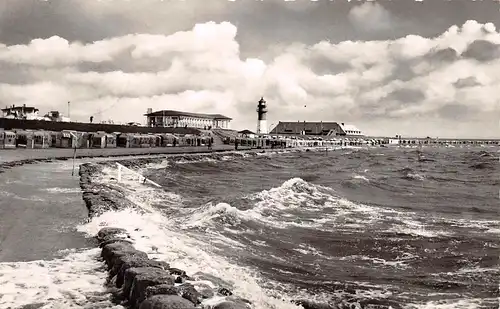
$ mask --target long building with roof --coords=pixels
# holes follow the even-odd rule
[[[232,118],[219,114],[215,114],[193,113],[180,111],[168,110],[152,111],[150,108],[145,115],[147,118],[147,127],[185,127],[203,129],[220,128],[225,129],[229,129]]]
[[[364,136],[363,132],[355,126],[349,124],[333,122],[299,122],[301,121],[293,122],[284,122],[280,121],[271,131],[270,134],[277,135],[312,135],[335,136]]]

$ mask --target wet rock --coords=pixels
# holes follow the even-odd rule
[[[195,307],[191,302],[179,296],[173,295],[156,295],[147,299],[141,303],[139,309],[194,309]]]
[[[303,307],[305,309],[338,309],[338,307],[323,303],[314,302],[307,300],[295,300],[294,303],[298,305]]]
[[[215,306],[213,309],[247,309],[249,308],[246,304],[237,302],[227,301],[225,301]]]
[[[133,267],[128,269],[124,272],[124,277],[123,282],[122,293],[124,297],[128,299],[132,286],[133,281],[136,275],[141,272],[146,271],[150,268],[145,268],[141,267],[137,268]]]
[[[178,287],[179,291],[182,297],[190,301],[196,305],[200,304],[202,299],[202,298],[201,294],[197,291],[193,285],[189,284],[184,284]]]
[[[104,247],[101,253],[102,256],[108,266],[109,269],[112,269],[116,262],[120,257],[129,256],[136,256],[141,257],[145,259],[149,259],[146,253],[135,249],[134,247],[128,244],[122,243],[112,243],[114,244],[109,244]]]
[[[401,304],[400,306],[397,302],[385,299],[368,299],[364,300],[360,300],[359,303],[362,307],[363,308],[387,308],[398,309],[402,309]]]
[[[231,296],[233,294],[229,289],[222,287],[223,288],[219,288],[218,293],[219,294],[225,296]]]
[[[193,275],[193,277],[197,280],[209,281],[211,282],[216,286],[226,287],[230,287],[233,285],[232,284],[217,277],[212,275],[200,272],[198,272]]]
[[[237,296],[232,295],[234,296],[230,296],[226,297],[226,300],[239,303],[247,304],[251,304],[251,301],[248,300]]]
[[[115,234],[111,235],[107,235],[101,238],[98,237],[99,244],[100,243],[101,243],[111,239],[116,239],[131,240],[130,236],[127,234]]]
[[[149,286],[146,289],[146,298],[148,298],[155,295],[178,295],[180,290],[176,287],[168,284],[159,284],[161,285]]]
[[[115,261],[114,266],[110,273],[111,277],[116,274],[116,286],[121,287],[123,283],[126,270],[130,268],[138,268],[149,267],[156,268],[164,270],[168,270],[170,266],[168,263],[161,261],[157,261],[146,258],[142,256],[134,255],[126,255],[118,257]]]
[[[186,272],[183,270],[176,268],[170,268],[170,271],[169,269],[170,274],[180,276],[187,276]]]
[[[99,241],[103,240],[106,237],[120,235],[128,235],[127,231],[125,229],[121,228],[110,227],[107,227],[100,229],[97,235]]]
[[[132,241],[120,238],[110,238],[112,239],[108,239],[99,243],[99,247],[102,248],[107,245],[109,244],[118,243],[128,244],[132,245],[133,243]]]
[[[113,253],[111,252],[118,251],[131,250],[135,250],[135,249],[132,245],[128,244],[118,243],[112,243],[114,244],[109,244],[103,247],[101,253],[101,257],[103,257],[105,259]]]
[[[160,285],[161,284],[174,285],[174,280],[172,276],[168,273],[163,270],[156,268],[131,268],[127,271],[135,269],[135,275],[131,287],[129,296],[129,300],[132,308],[137,308],[140,303],[146,298],[146,288],[150,286]]]
[[[215,294],[211,287],[205,284],[199,283],[198,283],[194,285],[196,289],[200,294],[202,299],[207,299],[213,297]]]

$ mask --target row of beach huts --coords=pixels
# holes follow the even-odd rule
[[[167,133],[152,133],[148,134],[130,133],[83,132],[66,130],[60,131],[30,130],[2,130],[0,134],[0,149],[29,148],[27,149],[46,148],[136,148],[207,146],[214,143],[214,136],[192,135],[182,135]],[[369,144],[369,142],[356,139],[330,139],[326,140],[318,137],[282,137],[276,136],[254,137],[243,137],[231,131],[220,132],[214,131],[215,135],[219,136],[224,144],[230,144],[248,148],[285,148],[316,147]]]
[[[31,130],[0,130],[0,149],[33,148],[128,148],[177,147],[207,146],[214,144],[214,136],[218,137],[223,144],[239,146],[246,148],[288,148],[321,147],[378,145],[382,146],[445,145],[456,145],[460,144],[467,145],[499,145],[499,140],[483,141],[420,139],[361,138],[345,137],[292,136],[243,136],[232,130],[213,130],[213,135],[201,135],[187,134],[183,135],[170,133],[122,133],[118,132],[108,133],[102,131],[96,132],[84,132],[67,130],[59,131]]]
[[[167,133],[155,134],[121,133],[117,132],[113,133],[99,132],[82,132],[65,130],[60,132],[39,130],[5,130],[0,132],[0,149],[4,149],[27,148],[31,149],[36,148],[115,148],[119,147],[126,148],[145,148],[158,147],[181,146],[206,146],[212,138],[208,136],[203,136],[189,135],[179,136]]]

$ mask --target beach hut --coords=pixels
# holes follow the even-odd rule
[[[140,148],[141,146],[141,142],[142,136],[139,134],[134,134],[129,136],[129,147],[132,148]]]
[[[154,146],[156,142],[156,138],[154,135],[148,134],[143,134],[145,135],[141,135],[140,143],[140,147],[143,148],[149,148],[154,147]]]
[[[80,148],[89,148],[90,146],[90,142],[91,134],[87,132],[76,132],[77,142],[76,141],[77,146],[75,147]]]
[[[167,133],[165,134],[161,134],[161,147],[168,147],[173,146],[174,142],[176,138],[173,134],[169,134]]]
[[[76,140],[76,134],[75,136],[76,131],[72,131],[64,130],[56,133],[56,144],[55,142],[56,147],[63,148],[71,148],[75,147],[77,141]]]
[[[104,132],[97,132],[93,134],[92,133],[91,142],[91,148],[105,148],[106,146],[106,133]]]
[[[105,147],[108,148],[116,148],[117,146],[117,137],[116,135],[112,133],[111,134],[107,133],[109,134],[105,134]]]
[[[33,132],[28,130],[17,130],[15,131],[16,137],[16,147],[19,148],[27,148],[31,149],[34,148]]]
[[[16,147],[16,135],[14,132],[10,131],[1,131],[0,134],[0,149],[15,149]]]
[[[133,143],[134,145],[134,136],[136,135],[129,133],[122,133],[117,136],[117,147],[128,148],[134,148]]]
[[[44,131],[37,131],[33,132],[33,148],[49,148],[51,145],[51,136],[50,132]]]
[[[58,143],[57,145],[58,139],[58,132],[51,131],[49,134],[50,134],[51,138],[51,143],[50,147],[54,148],[58,147]]]

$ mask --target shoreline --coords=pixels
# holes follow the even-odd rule
[[[144,156],[165,155],[205,154],[235,151],[266,150],[264,149],[250,149],[244,148],[236,150],[231,146],[220,145],[222,146],[214,146],[212,152],[205,147],[179,147],[149,148],[114,148],[92,149],[77,149],[75,157],[74,149],[55,148],[53,149],[24,149],[0,150],[0,171],[25,164],[31,164],[43,162],[63,161],[72,159],[99,158],[128,157]]]

